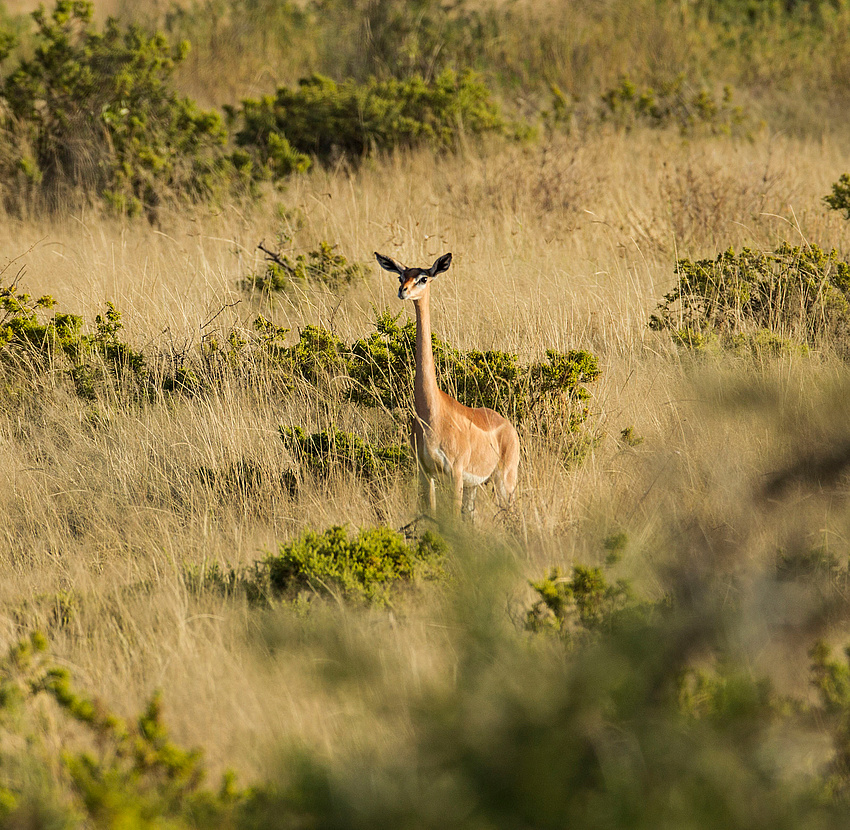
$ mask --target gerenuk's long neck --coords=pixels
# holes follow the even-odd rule
[[[417,322],[416,337],[416,369],[414,387],[414,399],[416,412],[420,419],[430,423],[439,406],[439,398],[432,346],[429,301],[430,285],[419,299],[414,301]]]

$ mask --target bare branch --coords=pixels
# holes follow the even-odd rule
[[[291,274],[294,274],[294,270],[291,265],[281,258],[279,254],[275,253],[264,247],[264,241],[262,241],[258,244],[257,248],[265,253],[267,261],[271,261],[274,262]]]
[[[238,299],[231,303],[224,304],[218,312],[205,323],[200,326],[201,330],[205,329],[207,327],[219,316],[228,308],[233,307],[241,302],[241,299]]]

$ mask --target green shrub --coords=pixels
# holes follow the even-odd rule
[[[253,576],[255,584],[266,586],[267,595],[293,598],[305,590],[319,595],[332,596],[355,602],[389,605],[395,592],[421,579],[435,579],[443,574],[442,562],[446,552],[446,545],[439,537],[427,531],[415,544],[405,542],[400,534],[386,527],[363,529],[351,539],[344,527],[333,527],[321,534],[308,531],[297,540],[280,546],[279,553],[257,563]]]
[[[530,583],[539,596],[526,615],[526,628],[536,632],[547,630],[554,631],[567,638],[572,638],[610,627],[616,622],[617,615],[628,609],[634,610],[639,606],[626,582],[620,581],[613,585],[608,583],[602,570],[597,568],[575,565],[570,576],[566,576],[558,567],[552,568],[548,576],[539,581]]]
[[[832,193],[824,197],[824,201],[831,210],[843,211],[845,219],[850,219],[850,176],[846,173],[840,176],[839,180],[832,185]]]
[[[32,14],[37,28],[33,57],[22,59],[4,79],[0,88],[5,106],[0,123],[1,158],[7,208],[19,209],[33,192],[45,196],[49,205],[58,206],[78,190],[99,195],[121,213],[135,214],[146,211],[151,219],[164,198],[210,199],[251,178],[251,160],[244,154],[231,156],[226,149],[227,134],[219,114],[200,110],[190,99],[180,97],[170,85],[174,69],[187,53],[188,43],[172,47],[161,33],[148,34],[136,25],[123,29],[115,19],[109,19],[101,32],[92,24],[93,4],[87,0],[58,0],[50,15],[41,8]]]
[[[318,75],[301,81],[297,89],[279,88],[276,95],[257,100],[245,100],[239,109],[229,107],[228,114],[235,127],[236,144],[253,152],[271,177],[276,178],[305,167],[303,153],[326,163],[342,153],[355,161],[372,152],[388,151],[400,147],[427,146],[437,149],[453,149],[461,135],[505,134],[509,129],[486,87],[478,77],[468,72],[458,75],[446,70],[430,83],[417,76],[401,80],[372,80],[364,84],[348,81],[338,83]]]
[[[819,640],[810,651],[812,674],[811,682],[818,695],[821,722],[831,735],[834,755],[826,771],[825,792],[829,797],[845,803],[850,799],[850,646],[844,648],[844,659],[833,659],[831,647]]]
[[[105,312],[96,316],[93,333],[83,333],[83,319],[77,315],[56,313],[45,319],[44,311],[55,306],[55,301],[48,295],[35,300],[13,284],[0,287],[0,360],[18,368],[26,368],[31,377],[34,366],[43,374],[60,367],[72,378],[77,394],[85,398],[94,398],[98,390],[103,388],[108,376],[128,380],[131,387],[140,388],[147,382],[147,369],[143,355],[119,339],[118,333],[123,326],[120,313],[109,301]]]
[[[475,7],[464,0],[450,4],[436,3],[431,0],[323,0],[321,5],[322,15],[317,24],[324,44],[323,59],[341,77],[392,77],[403,79],[413,75],[430,78],[451,67],[477,66],[483,56],[488,39],[499,33],[495,26],[496,14],[486,7]]]
[[[47,658],[45,638],[37,633],[14,644],[0,661],[0,727],[5,738],[0,744],[0,822],[5,826],[53,826],[134,827],[165,826],[177,828],[229,826],[244,795],[235,789],[233,774],[225,773],[218,791],[204,788],[205,769],[200,751],[183,749],[171,740],[162,718],[162,697],[156,693],[135,722],[128,723],[108,710],[101,702],[75,690],[68,670],[51,665]],[[46,714],[43,698],[51,698],[56,706]]]
[[[220,467],[205,466],[199,467],[196,474],[203,484],[214,491],[224,500],[231,502],[236,497],[242,497],[252,503],[267,487],[273,491],[282,490],[294,496],[296,491],[296,480],[291,471],[275,472],[253,460],[248,458],[240,458]]]
[[[677,682],[678,690],[678,706],[682,713],[694,721],[707,720],[742,736],[755,734],[767,728],[779,715],[782,705],[768,679],[755,679],[747,672],[721,660],[708,671],[689,667],[681,672]]]
[[[606,564],[611,565],[616,563],[622,558],[623,552],[627,547],[629,543],[629,539],[628,534],[622,531],[618,531],[607,536],[603,541],[603,548],[606,552]]]
[[[848,804],[820,793],[821,776],[812,770],[823,707],[780,698],[765,680],[752,676],[746,653],[737,652],[739,627],[727,581],[686,577],[677,601],[652,613],[614,613],[615,625],[598,624],[593,609],[604,609],[606,589],[592,573],[575,581],[589,605],[589,632],[577,641],[523,636],[504,626],[504,591],[490,584],[493,556],[456,587],[450,682],[436,689],[426,687],[413,708],[413,724],[400,752],[328,760],[316,752],[299,754],[295,778],[264,805],[265,826],[286,827],[274,817],[296,804],[302,825],[335,827],[516,828],[717,828],[845,828]],[[368,634],[344,655],[355,671],[360,650],[369,646]],[[580,611],[568,603],[577,624]]]
[[[780,353],[806,346],[830,345],[841,352],[847,352],[850,329],[850,263],[840,259],[835,251],[825,252],[815,245],[796,247],[784,244],[771,253],[744,248],[739,255],[731,249],[718,255],[714,260],[680,260],[677,267],[678,283],[664,298],[650,320],[650,328],[669,331],[684,345],[701,348],[717,336],[724,347]]]
[[[412,461],[408,448],[403,445],[375,447],[356,435],[338,430],[324,431],[308,435],[299,427],[279,427],[282,440],[302,468],[318,479],[327,479],[334,471],[346,471],[369,481],[379,480],[410,468]]]
[[[349,370],[348,349],[336,335],[320,326],[308,325],[300,332],[298,341],[281,352],[281,361],[296,375],[313,384],[322,385],[332,378],[342,375],[347,375]]]
[[[298,254],[294,261],[287,255],[273,252],[265,248],[262,243],[258,246],[266,255],[266,265],[263,274],[252,273],[239,284],[243,290],[253,291],[257,290],[265,293],[292,290],[293,287],[304,287],[309,284],[322,284],[333,290],[339,290],[364,278],[366,272],[362,263],[350,263],[342,254],[334,253],[336,246],[321,240],[317,249]]]
[[[695,7],[713,21],[727,26],[734,23],[752,26],[760,22],[776,21],[786,23],[795,20],[817,27],[832,22],[832,14],[843,6],[843,0],[760,0],[756,2],[749,0],[696,0]]]
[[[443,579],[447,545],[439,536],[427,531],[417,541],[409,542],[399,533],[384,526],[361,529],[352,537],[344,527],[334,526],[321,533],[308,530],[296,540],[280,544],[278,551],[246,568],[221,567],[217,562],[201,568],[191,567],[184,569],[184,580],[189,589],[198,593],[213,591],[221,594],[242,596],[253,605],[266,606],[280,600],[298,604],[313,597],[333,598],[354,605],[391,606],[404,593],[421,581]]]
[[[686,83],[683,75],[679,75],[673,81],[659,85],[658,90],[647,87],[641,90],[626,76],[621,78],[619,84],[602,95],[602,120],[609,120],[621,127],[630,128],[638,124],[643,124],[654,127],[677,126],[682,133],[692,133],[700,127],[714,133],[731,133],[747,126],[747,119],[741,107],[732,104],[733,92],[729,86],[725,87],[720,101],[705,88],[695,89]],[[559,111],[555,105],[556,116]]]

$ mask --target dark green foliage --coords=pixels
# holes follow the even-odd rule
[[[731,133],[746,127],[747,120],[741,107],[732,104],[733,93],[730,87],[724,87],[722,98],[718,101],[714,95],[704,88],[694,89],[687,84],[683,75],[679,75],[673,81],[659,85],[657,90],[648,87],[641,90],[627,77],[622,77],[618,85],[607,91],[601,98],[604,108],[602,114],[603,120],[609,120],[621,127],[630,128],[638,124],[644,124],[654,127],[676,126],[684,133],[692,133],[700,127],[713,133]]]
[[[677,267],[678,283],[664,298],[649,321],[652,329],[670,331],[682,344],[698,348],[710,343],[716,335],[725,347],[780,353],[794,347],[829,345],[841,352],[847,352],[850,329],[850,264],[839,258],[835,251],[825,252],[815,245],[795,246],[784,244],[771,253],[744,248],[739,255],[731,249],[720,254],[713,260],[680,260]]]
[[[832,659],[830,647],[822,641],[818,641],[810,652],[812,663],[812,683],[818,693],[825,710],[833,715],[850,709],[850,667],[846,661],[836,661]]]
[[[244,290],[268,292],[286,291],[298,287],[304,287],[310,284],[322,284],[333,290],[339,290],[365,277],[366,270],[361,263],[351,263],[341,254],[335,252],[336,246],[321,240],[317,249],[298,254],[293,261],[289,256],[268,251],[260,245],[267,255],[265,270],[262,274],[252,273],[240,283]]]
[[[831,14],[838,10],[844,5],[843,0],[697,0],[695,7],[714,21],[728,25],[734,23],[750,25],[772,21],[787,22],[794,20],[810,24],[816,27],[831,23]]]
[[[292,597],[305,590],[321,595],[332,596],[350,601],[383,604],[390,604],[393,591],[421,579],[434,579],[443,575],[442,564],[446,551],[445,542],[428,531],[414,544],[408,544],[400,534],[386,527],[363,529],[352,539],[344,527],[333,527],[321,534],[309,531],[296,541],[281,545],[278,554],[257,563],[254,580],[267,585],[270,594]]]
[[[97,194],[122,213],[135,214],[145,210],[152,219],[161,200],[170,197],[213,198],[251,175],[250,159],[228,156],[224,126],[218,113],[201,111],[191,100],[179,96],[170,85],[175,66],[187,55],[188,43],[172,47],[162,34],[149,34],[136,26],[124,28],[110,18],[101,32],[92,24],[93,4],[85,0],[59,0],[51,14],[40,9],[32,14],[37,27],[34,56],[22,60],[2,81],[2,94],[6,107],[0,128],[0,140],[10,148],[0,154],[5,182],[18,186],[4,190],[8,207],[18,207],[32,193],[44,194],[54,207],[77,189]]]
[[[594,381],[600,373],[596,358],[588,352],[576,350],[565,353],[547,349],[547,362],[521,365],[516,355],[499,351],[459,351],[432,334],[432,342],[440,387],[469,407],[489,407],[504,415],[518,427],[564,443],[566,457],[577,460],[593,442],[593,436],[580,434],[589,416],[589,393],[585,385]],[[308,326],[303,330],[297,343],[278,352],[279,365],[311,383],[341,389],[350,400],[360,405],[384,408],[404,422],[413,406],[413,386],[415,371],[415,322],[409,321],[400,326],[399,317],[386,310],[376,316],[375,330],[349,347],[331,332],[318,326]]]
[[[250,332],[240,328],[232,328],[226,332],[223,343],[219,338],[219,334],[212,332],[204,336],[200,350],[200,358],[204,367],[203,382],[216,382],[224,377],[241,378],[255,374],[259,365],[268,370],[267,377],[273,377],[275,368],[289,367],[291,362],[291,347],[284,346],[289,329],[277,325],[262,315],[257,315],[252,322]],[[198,355],[184,355],[190,367],[185,372],[195,374],[190,362]],[[203,386],[199,381],[192,386]]]
[[[530,583],[539,596],[526,615],[526,627],[533,631],[552,630],[566,637],[571,638],[609,627],[615,622],[618,614],[629,608],[635,609],[638,605],[627,583],[620,581],[614,585],[608,584],[602,569],[575,565],[570,576],[566,576],[558,567],[552,568],[547,578]]]
[[[606,552],[606,564],[611,565],[619,561],[622,557],[623,552],[628,545],[629,541],[628,533],[621,531],[610,534],[603,541],[603,547]]]
[[[379,405],[391,410],[408,407],[411,400],[415,367],[415,342],[416,328],[415,321],[408,319],[401,327],[398,322],[403,312],[394,315],[388,308],[376,315],[374,331],[351,346],[348,371],[354,382],[351,395],[356,402],[370,406]],[[435,361],[438,354],[442,354],[443,344],[434,336]]]
[[[718,665],[710,671],[687,668],[678,679],[678,705],[684,714],[696,720],[707,719],[726,728],[736,729],[741,737],[754,734],[769,725],[779,713],[780,705],[769,681],[765,679],[756,680],[748,673],[720,661]]]
[[[0,345],[3,349],[3,357],[8,360],[13,359],[22,351],[46,354],[71,331],[76,333],[81,322],[79,318],[67,315],[61,315],[58,321],[54,318],[47,322],[43,322],[40,315],[40,310],[52,308],[55,304],[55,300],[47,295],[35,300],[28,294],[20,291],[15,283],[0,287],[0,307],[4,316],[0,320]]]
[[[372,80],[364,84],[348,81],[338,83],[318,75],[301,81],[296,91],[282,86],[274,96],[243,102],[241,109],[230,108],[229,114],[236,127],[234,137],[237,144],[257,154],[259,160],[273,178],[303,167],[302,153],[326,163],[341,153],[355,160],[369,153],[422,145],[440,149],[453,149],[461,134],[506,133],[508,128],[486,86],[474,74],[445,71],[430,83],[416,76],[402,80]]]
[[[282,491],[294,496],[296,491],[296,480],[291,471],[276,472],[248,458],[240,458],[220,467],[202,466],[197,471],[197,476],[204,485],[215,491],[221,499],[232,502],[234,498],[240,497],[252,504],[264,490]]]
[[[78,393],[83,397],[94,398],[98,387],[103,385],[103,371],[101,367],[105,367],[119,378],[128,377],[137,387],[147,380],[146,364],[143,355],[119,339],[117,334],[123,326],[120,314],[111,302],[107,302],[107,309],[105,313],[96,315],[94,334],[80,336],[74,346],[76,353],[72,355],[73,364],[71,372]],[[91,358],[96,357],[101,359],[96,362]]]
[[[850,219],[850,175],[845,173],[840,176],[839,180],[832,185],[832,193],[824,197],[824,201],[831,210],[843,211],[845,219]]]
[[[819,546],[812,548],[806,548],[790,553],[782,551],[778,554],[776,569],[778,578],[783,580],[815,578],[830,582],[845,582],[848,575],[847,563],[842,564],[838,556],[824,546]]]
[[[408,448],[403,445],[376,447],[354,434],[338,430],[324,431],[307,435],[301,428],[297,427],[280,427],[281,438],[302,468],[318,479],[325,479],[335,472],[349,472],[366,480],[373,481],[387,477],[410,468],[412,460]]]
[[[812,798],[818,777],[807,778],[788,755],[791,747],[811,746],[795,729],[806,730],[809,715],[792,706],[782,707],[768,684],[754,677],[734,659],[714,659],[716,668],[707,669],[705,655],[735,636],[723,626],[731,620],[715,612],[700,584],[691,586],[697,597],[649,614],[617,614],[618,624],[595,629],[578,643],[518,635],[503,628],[500,592],[487,590],[488,561],[457,588],[459,636],[453,642],[453,672],[447,689],[423,691],[403,754],[329,761],[304,753],[292,765],[297,771],[291,786],[271,795],[264,812],[265,826],[287,827],[274,817],[295,804],[301,825],[325,827],[510,828],[725,828],[770,830],[815,827],[831,830],[846,827],[847,805]],[[575,584],[593,604],[605,588],[592,576]],[[701,661],[702,672],[693,672],[693,662]]]

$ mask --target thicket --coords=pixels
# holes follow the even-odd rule
[[[586,351],[574,350],[567,353],[547,349],[546,362],[521,364],[517,355],[495,350],[461,352],[432,333],[432,343],[440,386],[470,407],[486,406],[497,410],[518,424],[547,423],[547,417],[563,416],[570,430],[579,429],[589,414],[587,404],[590,394],[585,386],[598,378],[600,371],[595,357]],[[406,411],[411,403],[415,370],[415,321],[399,322],[400,315],[387,309],[376,315],[373,332],[348,346],[329,331],[314,327],[306,328],[287,354],[304,379],[321,383],[331,377],[347,377],[351,381],[348,396],[358,404],[384,408],[392,412]]]
[[[283,382],[305,381],[333,396],[341,396],[355,404],[385,410],[405,424],[412,403],[415,368],[415,321],[400,322],[401,312],[394,314],[388,308],[376,314],[372,332],[348,345],[330,330],[313,324],[304,327],[293,345],[284,344],[289,332],[259,316],[254,323],[256,335],[251,341],[244,335],[229,335],[224,343],[212,338],[205,346],[207,356],[232,366],[262,356],[271,372],[279,372]],[[459,350],[432,334],[439,385],[467,406],[495,408],[521,427],[547,435],[569,436],[582,430],[590,414],[588,386],[602,373],[594,354],[577,349],[565,353],[550,349],[546,351],[546,360],[528,364],[521,363],[517,354],[494,350]]]
[[[622,77],[630,77],[637,88],[661,91],[682,73],[697,93],[702,88],[722,107],[718,91],[728,85],[776,119],[773,126],[805,130],[806,117],[845,97],[847,62],[845,37],[850,8],[844,0],[757,3],[749,0],[699,0],[685,4],[674,0],[616,0],[602,5],[529,3],[485,5],[469,0],[447,4],[429,0],[359,0],[353,3],[325,0],[303,3],[275,3],[270,0],[207,0],[151,20],[177,38],[185,38],[198,46],[185,79],[209,103],[234,102],[272,65],[289,84],[314,73],[365,83],[371,78],[404,80],[416,74],[429,82],[447,69],[460,73],[470,69],[481,73],[502,101],[529,118],[548,107],[547,96],[552,84],[562,91],[581,124],[598,114],[600,97],[618,88]],[[231,71],[224,77],[217,71],[223,59]]]
[[[609,121],[627,130],[639,124],[655,127],[675,126],[684,134],[692,134],[701,128],[715,134],[743,133],[750,124],[742,106],[733,104],[733,91],[727,84],[719,98],[704,87],[694,87],[686,82],[683,74],[672,80],[660,83],[656,90],[651,87],[640,88],[627,76],[621,78],[619,83],[605,92],[601,97],[603,108],[600,116],[603,121]],[[558,109],[558,90],[554,90],[556,104],[553,108],[557,121],[568,118],[566,102]]]
[[[215,201],[252,192],[256,181],[280,181],[292,173],[307,170],[315,159],[323,164],[343,154],[355,162],[370,152],[425,144],[436,149],[454,147],[461,136],[508,130],[485,83],[467,71],[457,76],[448,71],[428,81],[417,75],[398,81],[335,82],[319,75],[304,79],[294,91],[282,86],[275,95],[227,107],[227,126],[218,111],[201,109],[190,99],[177,93],[173,74],[189,52],[188,41],[172,46],[164,34],[110,18],[100,32],[93,22],[93,4],[87,0],[58,0],[50,14],[42,8],[32,14],[35,25],[30,44],[0,82],[0,169],[5,209],[16,212],[73,205],[81,198],[99,197],[122,214],[146,214],[154,222],[159,206],[166,200]],[[0,61],[11,56],[19,37],[8,28],[0,30]]]
[[[49,15],[42,7],[32,14],[36,27],[32,57],[21,58],[0,84],[3,106],[0,118],[0,167],[5,208],[18,212],[35,206],[57,207],[75,202],[80,193],[98,195],[122,212],[133,214],[146,210],[151,217],[162,200],[170,196],[197,199],[212,199],[250,174],[249,160],[227,152],[224,122],[216,112],[202,110],[174,90],[172,82],[175,67],[186,56],[187,43],[171,46],[162,34],[150,34],[138,26],[122,27],[111,18],[99,32],[92,22],[93,4],[84,0],[59,0]],[[2,57],[8,56],[14,41],[7,35]]]
[[[348,345],[330,330],[311,324],[300,331],[297,342],[287,345],[289,331],[258,314],[249,331],[233,327],[223,334],[210,332],[196,345],[177,351],[142,353],[121,339],[121,313],[109,302],[105,312],[96,316],[91,332],[80,316],[53,311],[55,303],[49,295],[35,300],[11,282],[0,288],[0,362],[31,382],[68,377],[78,395],[88,399],[118,395],[125,400],[154,400],[170,394],[196,395],[220,383],[251,384],[261,369],[265,379],[290,392],[299,382],[316,386],[331,398],[386,411],[399,423],[406,423],[412,405],[415,368],[415,321],[401,323],[388,309],[376,314],[373,332]],[[601,373],[595,356],[583,350],[546,351],[546,360],[524,365],[515,354],[500,351],[458,350],[433,334],[432,339],[440,386],[470,407],[490,406],[512,420],[517,426],[567,444],[568,455],[579,445],[586,445],[585,427],[590,413],[588,387]],[[296,429],[282,436],[307,469],[317,476],[336,459],[368,478],[405,464],[405,454],[397,448],[377,448],[344,433],[307,435]],[[338,273],[360,275],[360,266],[329,260]],[[330,253],[330,246],[321,246],[320,252]]]
[[[356,536],[350,538],[345,528],[333,527],[321,534],[308,532],[294,542],[281,545],[278,553],[270,556],[257,565],[254,580],[266,582],[271,593],[291,597],[306,590],[313,594],[372,604],[389,605],[395,593],[419,580],[434,579],[443,575],[443,562],[447,549],[445,542],[431,532],[426,532],[416,543],[407,543],[399,533],[385,527],[361,529]]]
[[[773,251],[763,252],[744,248],[738,255],[731,248],[712,259],[694,261],[683,259],[677,263],[677,284],[663,299],[648,323],[653,330],[669,331],[678,342],[690,347],[704,348],[717,341],[724,347],[778,352],[808,347],[827,347],[846,355],[850,347],[850,263],[841,259],[835,251],[825,252],[816,245],[792,246],[785,243]]]
[[[602,568],[576,564],[568,576],[558,567],[552,568],[547,576],[540,580],[531,582],[531,586],[538,596],[526,614],[526,627],[533,632],[551,631],[571,641],[580,640],[589,634],[609,630],[628,614],[648,610],[649,604],[638,602],[627,582],[619,579],[615,584],[609,583]]]
[[[245,99],[239,108],[227,107],[236,145],[251,150],[273,177],[280,177],[308,167],[311,157],[325,164],[342,156],[356,160],[369,153],[423,145],[437,149],[454,149],[461,137],[491,133],[506,134],[509,128],[483,81],[470,72],[459,74],[446,70],[429,83],[418,75],[403,79],[334,82],[331,78],[315,75],[301,81],[295,90],[281,86],[274,95],[259,100]]]
[[[311,475],[314,479],[325,480],[333,475],[350,474],[369,482],[380,481],[411,468],[412,460],[408,447],[404,445],[375,446],[357,435],[334,429],[308,434],[299,426],[291,427],[280,427],[281,439],[295,459],[301,471]]]
[[[475,550],[450,585],[453,676],[445,690],[424,687],[413,695],[413,727],[402,757],[357,754],[337,761],[305,748],[288,751],[285,772],[240,790],[229,772],[216,787],[207,784],[203,756],[176,744],[168,734],[158,693],[135,719],[127,721],[75,686],[67,669],[57,667],[39,633],[13,644],[0,661],[0,821],[6,826],[141,826],[198,827],[386,826],[397,822],[419,827],[468,827],[471,822],[492,827],[562,827],[565,821],[587,827],[721,826],[746,828],[845,827],[847,818],[850,658],[819,641],[810,649],[812,699],[778,694],[768,681],[749,672],[736,657],[733,631],[747,607],[728,607],[728,584],[695,581],[682,572],[672,578],[670,599],[642,607],[621,585],[611,585],[599,568],[575,566],[569,576],[553,572],[537,589],[559,621],[569,620],[567,638],[534,637],[505,625],[500,568],[486,550]],[[273,596],[294,597],[302,591],[352,603],[387,604],[392,587],[439,575],[446,547],[433,536],[410,546],[384,527],[350,536],[338,527],[321,534],[309,533],[257,564],[257,582]],[[347,677],[372,643],[372,628],[359,638],[350,634],[335,652],[335,676]],[[805,776],[788,756],[826,735],[833,743],[824,765]]]
[[[824,197],[824,201],[830,209],[843,212],[846,219],[850,220],[850,175],[845,173],[840,176],[839,180],[832,185],[832,192]]]

